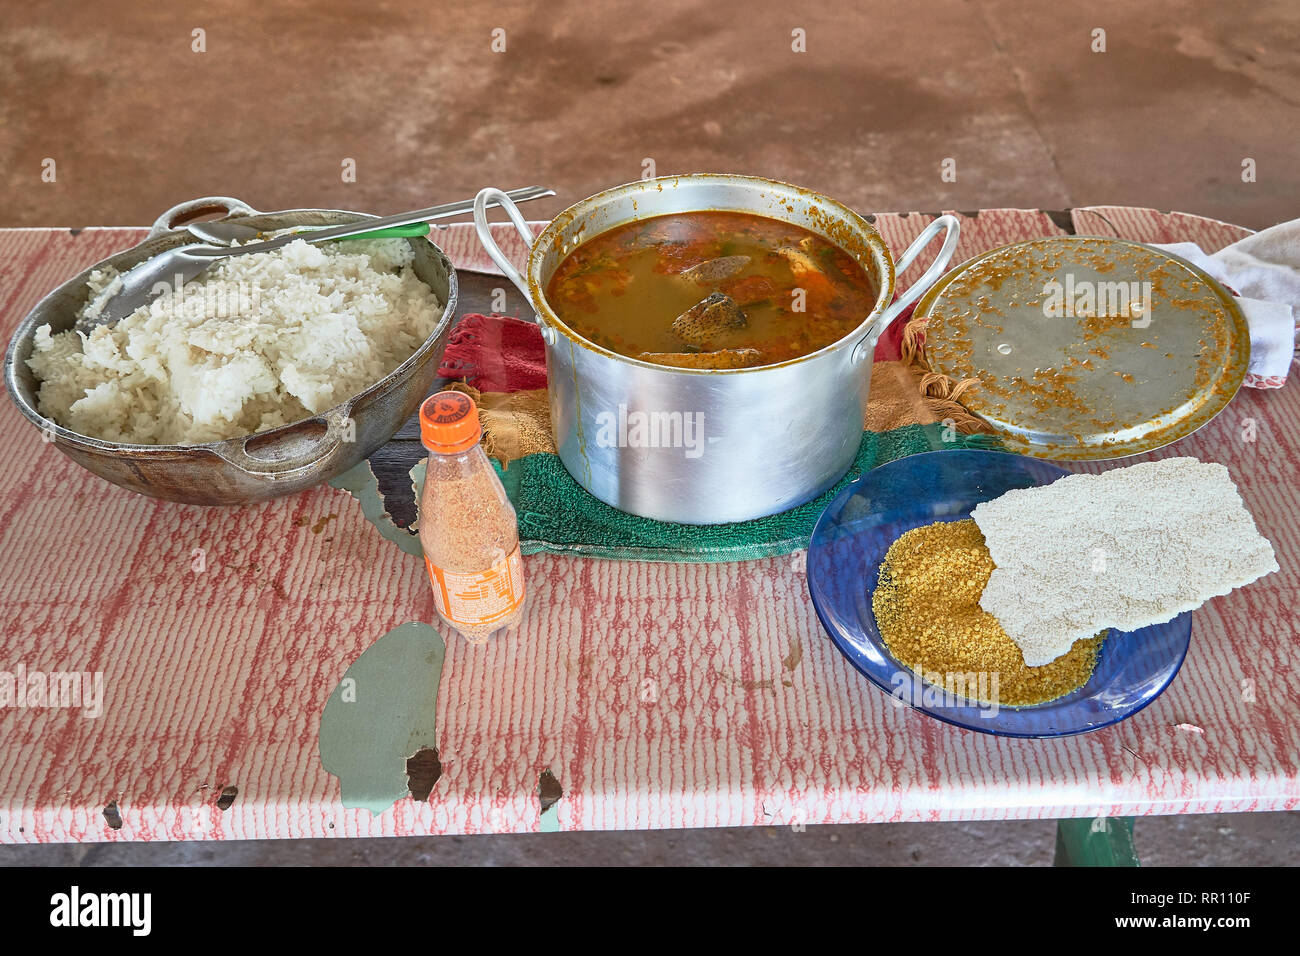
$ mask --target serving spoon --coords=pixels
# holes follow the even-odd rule
[[[78,318],[74,328],[88,335],[97,326],[115,324],[158,297],[199,276],[214,264],[229,257],[273,251],[299,239],[314,243],[346,238],[448,217],[473,211],[474,199],[443,204],[419,210],[304,232],[291,233],[268,240],[240,246],[214,245],[209,242],[188,244],[169,249],[140,263],[120,276],[120,287],[102,302],[96,314]],[[523,202],[555,195],[554,191],[546,187],[532,186],[505,193],[514,203]],[[224,233],[219,230],[208,234],[207,239],[220,239]],[[238,241],[233,230],[225,241]]]

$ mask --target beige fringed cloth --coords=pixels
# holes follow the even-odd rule
[[[945,374],[933,371],[926,358],[924,348],[924,336],[927,318],[908,316],[899,341],[900,362],[907,370],[907,374],[916,380],[918,394],[929,411],[936,416],[935,421],[952,421],[955,427],[964,434],[993,433],[991,426],[964,406],[961,398],[979,386],[978,380],[973,378],[955,380]],[[884,363],[877,359],[877,368]]]

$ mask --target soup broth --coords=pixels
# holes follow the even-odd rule
[[[844,337],[865,320],[875,305],[876,290],[868,274],[857,261],[833,243],[799,226],[745,213],[708,211],[665,215],[620,225],[583,243],[563,260],[547,285],[547,301],[563,322],[584,338],[619,354],[667,365],[702,368],[732,368],[774,364],[814,352]]]

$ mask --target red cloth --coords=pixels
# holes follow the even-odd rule
[[[468,314],[464,316],[452,331],[438,373],[447,378],[460,379],[482,392],[506,392],[546,388],[547,381],[544,343],[536,324],[510,317],[497,315]]]
[[[878,340],[873,357],[873,361],[897,361],[901,359],[901,342],[904,329],[911,317],[915,307],[914,304],[909,306],[895,319]]]

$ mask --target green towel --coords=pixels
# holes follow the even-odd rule
[[[492,461],[517,512],[521,550],[526,554],[543,552],[618,559],[677,562],[716,562],[739,561],[785,554],[807,547],[816,520],[839,492],[871,468],[908,455],[942,449],[1001,449],[994,436],[953,434],[940,424],[904,426],[884,432],[866,431],[852,467],[834,488],[812,501],[782,513],[745,522],[705,526],[674,524],[631,515],[600,502],[577,484],[554,453],[536,453],[511,462],[506,468]]]

